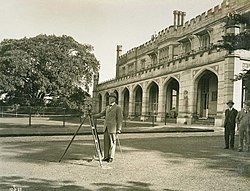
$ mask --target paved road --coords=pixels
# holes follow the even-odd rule
[[[77,136],[62,162],[57,163],[72,136],[58,137],[4,137],[0,138],[0,190],[13,190],[14,186],[22,191],[47,190],[71,191],[94,190],[102,191],[109,190],[137,190],[146,191],[151,190],[186,191],[237,190],[248,191],[250,186],[250,152],[244,152],[240,153],[235,150],[223,150],[223,138],[221,131],[205,133],[143,134],[126,134],[120,136],[123,152],[123,157],[118,149],[114,163],[105,163],[103,168],[100,168],[97,161],[88,162],[95,151],[91,136]],[[104,137],[100,136],[101,141]]]

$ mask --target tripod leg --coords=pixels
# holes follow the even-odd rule
[[[98,136],[95,125],[94,124],[92,115],[90,113],[89,117],[89,121],[91,126],[91,130],[92,132],[93,138],[95,145],[97,156],[98,154],[99,162],[100,166],[102,167],[102,155],[101,151],[100,144],[98,137]]]
[[[100,149],[101,157],[103,157],[100,143],[100,139],[99,138],[97,129],[96,124],[93,119],[92,117],[94,128],[95,126],[94,132],[95,130],[95,135],[98,141],[99,149]]]
[[[82,126],[84,122],[87,117],[85,117],[80,125],[77,130],[74,134],[74,135],[71,140],[63,154],[60,159],[59,161],[60,163],[62,159],[65,155],[70,146],[74,139],[77,134]]]

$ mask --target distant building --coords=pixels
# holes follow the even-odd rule
[[[109,81],[98,83],[98,76],[95,78],[93,96],[95,103],[95,110],[100,112],[108,103],[108,96],[112,91],[117,94],[119,103],[123,109],[125,117],[132,119],[147,120],[154,114],[157,121],[164,121],[165,117],[170,118],[176,118],[176,123],[187,124],[191,124],[201,120],[208,120],[212,121],[219,126],[223,125],[224,112],[227,101],[232,99],[235,103],[235,107],[238,109],[242,106],[242,102],[249,97],[246,85],[247,83],[240,81],[233,82],[234,75],[238,74],[243,68],[250,69],[250,56],[249,51],[237,51],[230,53],[213,45],[218,43],[226,33],[232,33],[237,34],[247,29],[246,25],[236,23],[228,25],[228,14],[237,12],[242,15],[250,15],[250,0],[224,0],[221,4],[197,16],[189,21],[184,22],[185,12],[179,11],[174,11],[174,24],[152,36],[151,40],[122,54],[122,46],[118,45],[117,50],[116,77]]]

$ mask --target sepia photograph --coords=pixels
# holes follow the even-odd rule
[[[250,0],[50,0],[0,0],[0,169],[0,191],[166,191],[250,191]]]

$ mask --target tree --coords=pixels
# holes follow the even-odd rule
[[[54,35],[42,35],[42,34],[35,37],[18,39],[5,39],[0,44],[0,95],[3,99],[2,101],[7,104],[32,105],[45,105],[46,101],[46,97],[52,98],[52,103],[55,99],[57,103],[58,100],[63,101],[66,107],[72,108],[76,107],[78,96],[85,96],[84,91],[80,87],[84,87],[87,91],[92,81],[93,76],[99,69],[99,63],[92,52],[93,48],[91,45],[81,44],[74,40],[72,37],[64,35],[59,37]]]
[[[225,28],[238,28],[243,26],[244,27],[244,31],[237,34],[232,33],[228,33],[224,36],[222,36],[222,39],[217,46],[217,47],[222,48],[229,51],[229,55],[230,54],[234,51],[239,50],[250,50],[250,12],[246,13],[242,15],[235,12],[229,14],[226,19],[226,23]],[[235,76],[236,77],[232,80],[235,81],[244,79],[245,81],[250,80],[250,70],[243,70],[242,72]]]

